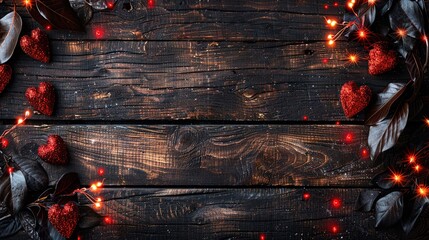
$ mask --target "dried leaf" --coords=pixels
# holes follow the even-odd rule
[[[57,29],[77,31],[84,31],[84,28],[76,14],[71,7],[68,0],[35,0],[35,3],[33,4],[26,5],[27,10],[34,19],[41,25],[45,28],[49,26],[53,29]]]
[[[356,203],[355,209],[361,211],[368,212],[372,209],[374,202],[378,196],[379,196],[380,192],[375,190],[365,190],[360,192],[358,199]]]
[[[374,159],[382,152],[389,149],[395,145],[400,135],[405,127],[407,123],[409,112],[409,107],[407,103],[405,103],[399,106],[391,118],[385,119],[379,122],[375,125],[370,127],[368,139],[368,145],[370,149],[371,159]]]
[[[13,207],[13,213],[17,213],[21,210],[25,203],[25,199],[27,192],[27,186],[24,175],[20,169],[9,174],[10,178],[11,188]]]
[[[391,174],[390,171],[385,171],[376,175],[371,181],[374,184],[379,187],[383,189],[389,189],[393,187],[394,186],[394,182],[389,178],[391,178]]]
[[[405,233],[408,234],[412,229],[418,218],[422,212],[425,207],[429,204],[429,199],[426,197],[416,197],[413,203],[413,206],[411,210],[407,216],[403,218],[402,222],[402,226]]]
[[[15,218],[13,216],[9,216],[5,218],[2,218],[0,221],[0,239],[2,239],[15,234],[21,229],[21,225],[19,221]]]
[[[8,61],[12,56],[18,41],[19,37],[22,27],[22,20],[19,14],[15,10],[0,19],[0,31],[2,34],[0,38],[0,63],[2,64]]]
[[[390,193],[383,197],[378,200],[375,207],[376,215],[376,222],[375,227],[387,227],[391,226],[396,223],[400,220],[403,214],[403,193],[396,191],[391,193]]]
[[[377,94],[377,100],[368,112],[367,117],[365,124],[368,125],[375,125],[380,121],[386,118],[390,110],[393,105],[405,92],[408,87],[412,83],[411,81],[406,85],[399,83],[389,83],[382,93]]]
[[[24,175],[27,184],[29,189],[32,191],[39,191],[44,189],[48,186],[49,182],[48,176],[45,170],[37,161],[20,156],[15,156],[17,157],[14,157],[15,162],[20,166],[20,169]]]
[[[79,188],[80,188],[80,182],[78,176],[78,174],[74,172],[70,172],[72,173],[67,173],[62,176],[61,176],[56,185],[54,195],[57,196],[65,194],[70,194],[75,190]]]
[[[32,240],[40,240],[40,238],[38,232],[36,231],[37,223],[35,216],[29,209],[25,209],[18,214],[19,219],[23,228],[28,235]]]

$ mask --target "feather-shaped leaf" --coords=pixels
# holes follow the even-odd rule
[[[386,118],[392,106],[405,92],[407,88],[412,82],[411,81],[406,85],[399,83],[389,83],[387,87],[385,88],[383,92],[378,94],[376,102],[373,105],[368,112],[367,117],[365,124],[368,125],[374,125],[380,121]]]
[[[35,0],[35,4],[26,7],[32,17],[40,24],[45,27],[49,25],[50,26],[55,29],[59,29],[77,31],[84,31],[84,28],[76,14],[71,7],[68,0]]]
[[[425,207],[429,204],[429,199],[426,197],[416,197],[414,201],[413,206],[411,210],[407,215],[407,216],[402,219],[402,226],[405,233],[407,234],[411,231],[420,215]]]
[[[376,222],[375,227],[387,227],[391,226],[396,223],[400,220],[403,214],[403,193],[396,191],[391,193],[390,193],[383,197],[378,200],[375,207],[376,215]]]
[[[368,139],[368,145],[370,149],[371,159],[374,159],[382,152],[389,149],[395,145],[400,135],[405,127],[407,123],[409,112],[409,107],[407,103],[405,103],[399,106],[391,118],[387,118],[379,122],[375,125],[370,127]]]
[[[22,27],[22,20],[19,14],[15,10],[0,19],[0,31],[3,33],[0,37],[0,63],[2,64],[8,61],[12,56],[15,48],[17,44]]]
[[[24,175],[20,169],[9,174],[10,178],[12,198],[13,204],[13,213],[17,213],[21,210],[25,203],[25,199],[27,192],[27,186]]]
[[[380,192],[375,190],[365,190],[360,192],[358,199],[356,203],[355,209],[361,211],[368,212],[372,209],[374,202],[378,196],[379,196]]]
[[[408,18],[410,22],[420,33],[420,34],[424,34],[424,22],[423,13],[418,1],[402,0],[400,0],[399,3],[401,8]]]

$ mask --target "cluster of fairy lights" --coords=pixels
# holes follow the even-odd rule
[[[74,190],[74,192],[70,195],[80,194],[89,200],[93,205],[97,209],[101,209],[103,204],[103,199],[99,196],[95,197],[94,194],[99,194],[102,189],[104,185],[104,178],[102,181],[98,181],[94,182],[87,188],[84,187],[79,189]],[[1,146],[0,149],[4,149],[8,147],[9,143],[6,136],[14,130],[19,126],[24,124],[27,119],[31,117],[31,113],[28,109],[24,114],[23,117],[19,117],[14,125],[10,128],[5,130],[0,136],[0,142]],[[12,157],[8,155],[1,150],[0,152],[3,156],[5,163],[6,168],[8,173],[12,174],[15,170],[13,166],[11,166]],[[103,220],[105,224],[112,224],[113,222],[112,218],[106,215]],[[43,198],[37,199],[34,203],[46,208],[41,202],[47,198]],[[100,168],[96,171],[101,178],[105,172],[104,168]]]
[[[370,34],[370,31],[359,23],[354,21],[350,22],[339,22],[333,18],[325,18],[327,26],[333,29],[337,29],[339,25],[341,28],[334,34],[327,34],[327,44],[332,47],[335,46],[335,42],[346,32],[346,30],[353,26],[357,26],[358,28],[356,36],[358,40],[363,41],[367,41]],[[359,19],[360,19],[359,15],[355,12],[354,8],[357,1],[355,0],[351,0],[346,3],[346,7],[351,10],[354,15]],[[395,31],[396,35],[399,39],[404,39],[407,35],[407,29],[397,28]],[[362,4],[366,4],[367,8],[360,14],[364,15],[370,8],[374,6],[377,0],[367,0]],[[359,55],[352,53],[354,54],[348,54],[347,58],[350,63],[357,64],[359,60]],[[425,43],[428,52],[428,39],[426,35],[422,35],[420,39]],[[426,58],[425,66],[429,62]],[[338,6],[338,4],[336,3],[333,5]],[[327,9],[327,5],[325,5],[325,9]]]

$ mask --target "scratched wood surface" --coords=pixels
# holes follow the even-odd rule
[[[371,77],[367,73],[365,60],[351,66],[347,61],[347,54],[365,51],[359,44],[339,40],[335,49],[327,47],[324,40],[329,32],[324,23],[324,16],[341,16],[343,7],[334,7],[334,1],[296,0],[292,1],[260,0],[156,0],[154,9],[147,9],[146,0],[118,0],[114,10],[95,11],[93,18],[86,27],[86,33],[52,31],[48,33],[51,41],[52,63],[46,64],[35,62],[18,49],[11,61],[15,77],[0,97],[0,130],[4,129],[29,106],[24,96],[25,89],[42,81],[52,82],[56,89],[58,100],[52,118],[35,114],[26,126],[20,127],[9,136],[11,153],[25,155],[37,161],[35,153],[39,145],[44,143],[49,134],[61,134],[68,146],[72,163],[65,167],[46,166],[52,183],[64,172],[77,171],[86,186],[97,177],[98,167],[106,169],[106,189],[101,194],[106,200],[106,206],[100,212],[113,218],[114,224],[97,227],[82,235],[83,239],[259,239],[262,233],[268,239],[401,239],[406,237],[395,231],[375,230],[373,213],[354,212],[354,202],[360,190],[371,188],[370,179],[383,168],[360,154],[365,147],[368,130],[363,124],[363,113],[354,119],[345,119],[337,95],[343,83],[350,80],[369,85],[376,92],[384,88],[389,80],[408,81],[407,72],[401,68],[380,77]],[[419,222],[409,239],[427,239],[427,213]],[[17,8],[23,19],[25,33],[38,26],[18,3]],[[330,205],[332,198],[342,199],[342,206],[337,210]],[[7,0],[0,8],[2,14],[9,12],[12,6]],[[310,201],[301,201],[304,190],[312,194]],[[24,232],[10,239],[28,239]],[[332,226],[338,226],[338,233],[332,233]],[[95,30],[101,31],[101,38],[96,37]],[[352,141],[345,139],[348,133],[352,134]]]

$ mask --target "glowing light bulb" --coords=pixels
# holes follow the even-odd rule
[[[25,118],[26,118],[30,117],[31,113],[28,109],[26,112],[25,110]]]
[[[302,195],[302,199],[305,201],[308,201],[311,197],[310,193],[306,192]]]
[[[338,233],[339,229],[340,228],[336,225],[333,225],[331,228],[331,232],[335,234]]]
[[[334,40],[329,40],[328,43],[328,45],[333,46],[334,44]]]
[[[347,5],[348,8],[352,9],[354,7],[354,3],[352,2],[348,2]]]
[[[7,170],[9,174],[12,174],[14,172],[14,168],[12,167],[8,167],[8,169]]]
[[[407,32],[406,30],[398,28],[396,32],[397,32],[397,35],[402,38],[404,38],[406,36]]]
[[[338,208],[341,207],[341,199],[337,198],[333,198],[335,199],[332,199],[331,203],[334,208]]]
[[[98,188],[96,184],[92,184],[90,187],[92,191],[96,191]]]
[[[397,173],[393,173],[393,174],[392,178],[395,183],[401,183],[403,181],[403,177],[402,175]]]
[[[31,5],[31,0],[24,0],[24,5],[28,7],[29,6]]]
[[[427,187],[423,185],[419,185],[417,189],[418,196],[419,194],[422,197],[426,197],[428,193],[428,189]]]
[[[374,5],[376,1],[377,0],[368,0],[368,5]]]
[[[365,30],[359,30],[358,34],[359,36],[359,38],[364,39],[367,37],[367,34]]]
[[[105,216],[103,220],[105,224],[112,224],[113,222],[112,218],[107,216]]]
[[[409,163],[414,163],[416,160],[416,156],[415,155],[411,155],[408,157]]]
[[[99,176],[103,176],[105,172],[104,168],[99,168],[98,171],[97,170]]]
[[[96,184],[97,187],[100,187],[104,184],[100,181],[98,181]]]
[[[348,58],[349,58],[349,62],[353,63],[357,63],[358,61],[358,56],[355,54],[350,54]]]
[[[97,208],[97,209],[101,208],[101,203],[99,202],[95,202],[97,203],[94,203],[95,208]]]
[[[421,170],[421,166],[419,165],[415,165],[414,168],[415,171],[418,172]]]
[[[17,124],[19,125],[23,123],[24,121],[24,119],[20,118],[17,120]]]

